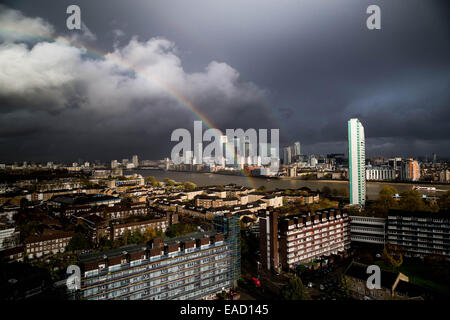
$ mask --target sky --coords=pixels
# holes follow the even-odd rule
[[[15,161],[40,161],[105,160],[129,158],[135,153],[142,159],[160,159],[168,156],[175,143],[170,141],[172,130],[184,127],[193,133],[193,120],[207,120],[208,125],[222,130],[235,128],[280,129],[280,146],[301,142],[303,154],[347,153],[347,120],[357,116],[365,127],[366,155],[415,157],[436,154],[440,157],[450,157],[450,3],[446,0],[399,0],[395,1],[359,0],[235,0],[221,1],[199,0],[129,0],[25,1],[0,1],[0,163]],[[66,8],[75,3],[81,8],[82,30],[68,30]],[[377,4],[381,10],[381,31],[366,28],[367,6]]]

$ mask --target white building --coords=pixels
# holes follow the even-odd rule
[[[390,181],[395,179],[395,170],[389,167],[367,167],[366,170],[366,179],[369,181]]]
[[[13,247],[14,247],[18,244],[19,240],[19,232],[14,229],[16,228],[3,228],[5,229],[0,229],[0,251],[6,249]]]
[[[299,143],[298,141],[294,143],[294,157],[296,157],[301,155],[301,146],[300,141]]]
[[[291,147],[288,146],[283,149],[284,153],[283,154],[283,164],[287,165],[291,163],[292,156]]]
[[[133,155],[132,158],[132,163],[134,164],[134,168],[138,168],[139,166],[139,162],[138,157],[137,155]]]
[[[365,205],[366,193],[365,158],[365,145],[364,128],[359,120],[355,118],[348,120],[348,133],[349,155],[349,171],[350,203],[353,204]]]

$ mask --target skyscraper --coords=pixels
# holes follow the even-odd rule
[[[283,161],[284,164],[287,165],[291,163],[292,155],[291,151],[291,147],[289,146],[284,148]]]
[[[297,161],[297,157],[301,155],[301,146],[300,141],[299,143],[298,141],[294,143],[294,156],[296,159]]]
[[[139,162],[138,157],[137,155],[133,155],[132,157],[132,161],[134,165],[135,168],[139,167]]]
[[[365,203],[366,192],[365,173],[365,145],[364,128],[359,120],[355,118],[348,120],[348,133],[349,155],[349,170],[350,202],[352,204],[357,204],[364,205]]]

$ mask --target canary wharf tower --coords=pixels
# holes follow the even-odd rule
[[[355,118],[348,120],[348,133],[349,155],[349,170],[350,204],[356,204],[363,205],[365,204],[366,190],[365,165],[365,147],[364,128],[359,120]]]

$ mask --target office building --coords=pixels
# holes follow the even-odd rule
[[[348,135],[349,157],[349,170],[350,204],[365,205],[366,195],[365,159],[365,145],[364,128],[359,120],[355,118],[348,120]]]

